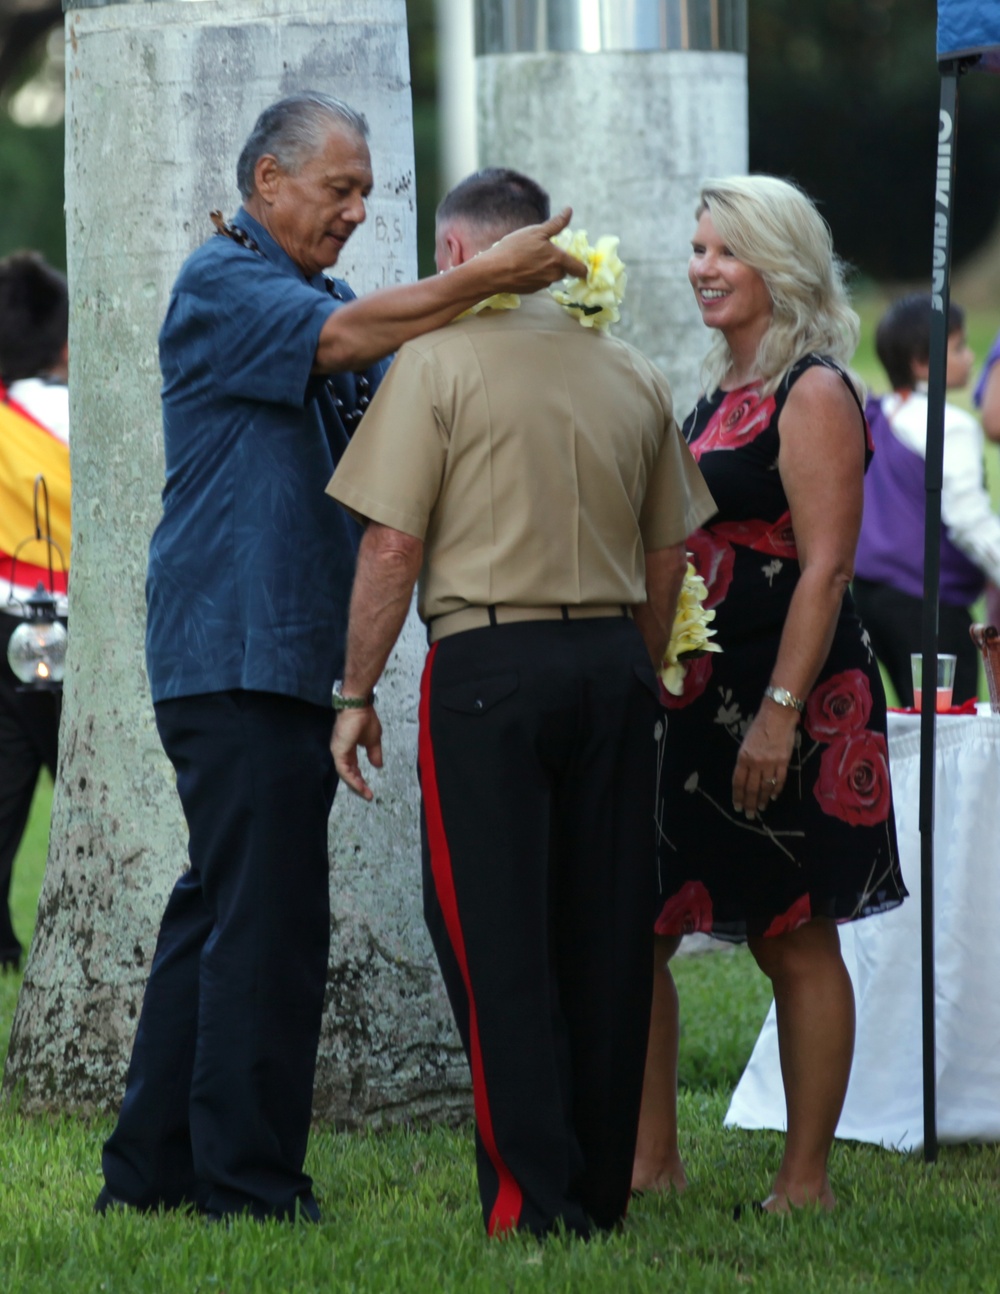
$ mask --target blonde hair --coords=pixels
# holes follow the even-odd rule
[[[773,302],[772,321],[758,348],[757,361],[765,395],[775,391],[789,367],[811,351],[827,356],[846,367],[854,353],[859,337],[859,318],[850,305],[844,282],[843,265],[834,252],[831,231],[809,197],[794,184],[768,175],[750,175],[709,181],[702,187],[696,217],[708,212],[718,233],[732,254],[761,275]],[[711,393],[721,384],[732,362],[726,338],[717,331],[701,370],[706,392]]]

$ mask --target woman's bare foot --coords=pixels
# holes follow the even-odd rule
[[[832,1212],[836,1205],[836,1199],[828,1181],[817,1193],[804,1190],[781,1190],[776,1188],[761,1204],[764,1212],[779,1214],[790,1214],[794,1209],[817,1205],[827,1212]]]
[[[634,1164],[631,1189],[634,1193],[653,1192],[671,1192],[682,1193],[689,1187],[683,1163],[678,1155],[665,1162],[647,1164],[637,1157]]]

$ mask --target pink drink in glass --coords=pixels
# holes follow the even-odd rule
[[[952,706],[953,687],[941,687],[936,690],[936,710],[939,713],[945,712]],[[914,707],[917,712],[921,712],[922,706],[922,689],[914,688]]]

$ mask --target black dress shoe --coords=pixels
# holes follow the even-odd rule
[[[134,1206],[114,1196],[105,1184],[101,1190],[93,1206],[93,1213],[100,1215],[105,1215],[109,1213],[130,1211]]]
[[[0,971],[5,973],[9,971],[18,972],[20,968],[20,963],[23,950],[19,943],[0,948]]]
[[[762,1215],[768,1212],[761,1201],[754,1200],[749,1203],[737,1203],[733,1208],[733,1220],[737,1222],[750,1217]]]
[[[241,1208],[223,1209],[201,1206],[198,1211],[206,1223],[223,1224],[229,1227],[235,1218],[244,1217],[259,1222],[266,1222],[270,1221],[317,1224],[321,1221],[321,1213],[312,1193],[307,1196],[298,1196],[291,1207],[275,1211],[249,1204]]]
[[[298,1197],[294,1221],[316,1224],[321,1223],[321,1214],[317,1202],[311,1193],[305,1196]]]

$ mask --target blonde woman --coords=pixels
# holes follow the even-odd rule
[[[677,999],[667,962],[683,934],[698,930],[747,945],[773,986],[788,1120],[784,1155],[762,1208],[773,1213],[810,1203],[834,1207],[826,1165],[851,1070],[854,1032],[854,993],[840,954],[837,924],[895,907],[906,895],[898,863],[886,753],[885,701],[877,667],[849,593],[870,443],[856,385],[846,368],[857,341],[858,319],[849,306],[828,228],[809,199],[794,185],[763,175],[711,182],[702,190],[688,273],[703,320],[716,334],[704,366],[705,391],[684,428],[720,511],[688,544],[707,585],[721,651],[689,664],[683,696],[669,698],[662,773],[661,890],[653,1016],[633,1185],[637,1189],[685,1187],[676,1129]]]

